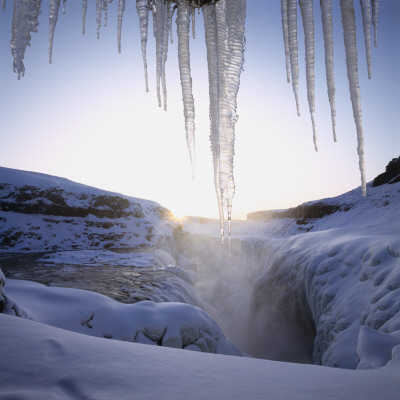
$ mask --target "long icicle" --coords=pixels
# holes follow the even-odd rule
[[[313,130],[313,139],[315,151],[318,151],[316,133],[315,110],[315,84],[314,61],[314,30],[313,7],[313,0],[300,0],[300,6],[303,22],[305,41],[306,76],[307,86],[307,94]]]
[[[237,97],[240,84],[240,77],[244,62],[245,36],[246,0],[229,0],[226,4],[226,20],[228,31],[228,43],[229,57],[226,65],[225,82],[228,93],[228,102],[230,121],[229,133],[226,137],[224,131],[221,137],[221,145],[224,151],[221,154],[221,159],[222,173],[225,173],[225,166],[228,165],[228,175],[227,186],[223,192],[223,198],[227,212],[228,235],[229,243],[231,238],[232,201],[235,191],[233,168],[235,133],[235,126],[238,119],[237,112]]]
[[[215,4],[212,2],[211,4],[207,3],[202,6],[206,46],[207,50],[207,56],[209,80],[210,114],[210,127],[211,133],[210,137],[213,160],[214,172],[214,183],[217,196],[219,216],[220,216],[220,228],[221,240],[224,241],[224,213],[221,192],[219,172],[220,166],[219,164],[220,160],[219,125],[219,86],[218,63],[218,45],[217,24],[215,10]]]
[[[365,43],[366,56],[368,73],[368,78],[371,79],[371,31],[370,27],[371,23],[371,17],[370,0],[360,0],[361,8],[362,9],[363,27]]]
[[[358,145],[357,150],[359,158],[359,167],[361,175],[361,186],[363,195],[366,196],[366,179],[365,172],[364,149],[364,140],[362,120],[361,99],[359,84],[357,58],[356,35],[356,27],[353,0],[340,0],[343,29],[346,58],[347,72],[353,112],[357,133],[357,139]]]
[[[291,68],[292,82],[293,90],[296,102],[297,114],[300,115],[300,109],[298,95],[298,80],[299,76],[298,61],[298,52],[297,29],[297,4],[296,0],[288,0],[288,25],[290,61]]]
[[[125,10],[125,0],[119,0],[118,9],[118,18],[117,33],[118,49],[118,53],[121,53],[121,38],[122,28],[123,14]]]
[[[226,79],[226,68],[229,56],[228,39],[228,29],[226,23],[226,0],[220,0],[215,5],[215,10],[217,26],[218,66],[219,100],[219,152],[218,156],[219,174],[219,181],[222,205],[224,212],[224,216],[221,222],[224,226],[226,218],[226,212],[228,197],[227,191],[229,178],[231,177],[230,172],[232,168],[230,157],[231,151],[230,147],[233,146],[229,137],[230,127],[230,112],[228,100],[228,95]]]
[[[101,23],[102,4],[102,0],[96,0],[96,15],[97,33],[97,39],[99,39]]]
[[[136,6],[139,19],[140,28],[141,42],[141,48],[144,67],[145,82],[145,86],[146,92],[149,92],[148,80],[147,57],[147,51],[148,25],[148,16],[149,10],[147,4],[147,0],[136,0]]]
[[[379,6],[379,0],[372,0],[372,22],[374,29],[374,44],[376,48],[378,44],[378,26]]]
[[[164,7],[164,0],[156,0],[155,5],[155,23],[156,45],[156,84],[157,92],[158,106],[161,107],[161,80],[162,62],[163,40],[163,23],[164,19],[163,15]],[[154,16],[153,18],[153,25],[154,23]]]
[[[4,10],[5,12],[5,0],[2,0],[1,8],[3,12]]]
[[[196,35],[195,30],[195,10],[194,3],[195,5],[194,1],[191,2],[192,10],[192,36],[194,40]]]
[[[187,4],[182,3],[178,5],[177,24],[178,48],[178,57],[184,110],[186,137],[187,144],[189,152],[192,169],[192,176],[194,180],[195,174],[195,113],[194,100],[192,92],[192,83],[190,61],[189,32],[190,15],[192,10]]]
[[[281,15],[282,27],[284,43],[285,55],[286,66],[287,82],[290,83],[290,68],[289,47],[288,26],[288,0],[281,0]]]
[[[82,0],[82,34],[85,34],[85,24],[86,20],[87,6],[87,0]]]
[[[163,95],[163,102],[164,110],[167,111],[167,94],[166,73],[166,64],[168,52],[169,38],[169,31],[170,31],[169,27],[170,17],[169,19],[171,4],[172,3],[168,2],[164,4],[163,24],[162,45],[161,73],[161,79]]]
[[[49,62],[51,65],[52,61],[52,56],[53,42],[55,29],[58,18],[58,14],[60,6],[60,0],[50,0],[49,7]]]
[[[325,61],[326,75],[328,95],[329,100],[331,109],[331,119],[332,123],[333,137],[335,142],[337,141],[336,130],[336,118],[335,95],[335,87],[333,65],[333,45],[332,22],[332,7],[331,0],[320,0],[320,4],[322,17],[323,33],[324,37],[325,57]]]

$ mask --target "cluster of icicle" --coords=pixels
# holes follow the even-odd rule
[[[356,36],[356,27],[354,5],[354,0],[340,0],[341,13],[346,57],[347,72],[352,105],[357,134],[359,165],[361,176],[361,186],[363,195],[366,196],[366,183],[364,153],[364,140],[362,120],[360,88],[359,87]],[[298,79],[299,75],[298,62],[297,19],[297,0],[281,0],[282,23],[286,60],[287,79],[289,83],[291,77],[298,115],[300,115],[298,96]],[[306,75],[307,87],[307,94],[313,129],[313,138],[315,150],[318,151],[316,136],[315,114],[314,71],[314,33],[313,0],[299,0],[300,9],[302,17],[305,40]],[[325,48],[326,77],[328,90],[328,95],[331,108],[331,115],[334,141],[336,141],[336,126],[335,89],[333,69],[332,7],[331,0],[320,0]],[[371,35],[370,28],[372,23],[374,30],[374,42],[377,47],[377,33],[379,0],[360,0],[362,14],[368,73],[368,77],[371,78]]]
[[[225,222],[228,226],[228,238],[231,233],[231,218],[232,200],[234,193],[233,164],[237,100],[237,96],[243,64],[243,57],[245,45],[244,28],[246,12],[246,0],[233,0],[205,1],[179,0],[170,2],[162,0],[137,0],[137,10],[139,14],[142,49],[145,73],[146,90],[148,90],[146,51],[149,11],[153,16],[153,32],[156,40],[157,92],[159,106],[161,106],[161,85],[162,89],[164,110],[167,108],[167,95],[165,81],[165,64],[167,57],[169,33],[173,14],[177,12],[178,53],[187,142],[194,176],[195,152],[195,111],[192,87],[189,41],[190,21],[192,21],[192,33],[195,38],[195,11],[201,9],[203,13],[209,77],[211,144],[214,167],[214,179],[219,209],[222,241],[224,237]]]
[[[214,179],[218,202],[221,225],[221,236],[224,237],[224,227],[227,222],[229,239],[230,233],[232,200],[234,193],[233,165],[237,100],[245,46],[244,28],[246,12],[246,0],[135,0],[140,23],[141,45],[145,76],[145,87],[148,92],[148,79],[146,53],[150,12],[153,22],[153,33],[156,43],[156,81],[158,104],[167,110],[167,95],[165,69],[169,39],[172,43],[172,19],[176,11],[179,64],[187,142],[194,176],[195,154],[195,114],[190,63],[189,34],[191,24],[193,39],[195,35],[195,18],[196,10],[203,13],[209,77],[211,143],[214,166]],[[359,161],[362,191],[366,194],[361,106],[358,76],[355,17],[353,0],[340,0],[348,77],[353,111],[357,132]],[[37,32],[38,18],[41,11],[41,0],[14,0],[11,48],[14,59],[13,67],[19,78],[25,74],[23,61],[26,47],[30,45],[31,32]],[[292,82],[298,114],[300,114],[298,96],[297,0],[281,0],[283,33],[286,57],[287,80]],[[315,118],[314,73],[314,33],[313,0],[299,0],[305,36],[306,69],[308,102],[312,121],[314,145],[317,151]],[[325,48],[326,75],[332,120],[333,134],[336,142],[335,119],[335,89],[333,67],[332,9],[331,0],[320,0]],[[369,78],[371,74],[371,49],[370,28],[371,22],[375,29],[375,47],[377,43],[377,29],[379,0],[360,0],[362,11]],[[49,0],[49,61],[52,62],[52,50],[54,33],[59,11],[61,0]],[[101,26],[103,13],[106,26],[108,5],[114,0],[96,0],[97,36]],[[118,51],[121,52],[121,34],[125,0],[118,0]],[[82,33],[85,33],[85,23],[88,0],[82,0]],[[63,0],[63,13],[67,1]],[[1,0],[3,10],[6,0]]]
[[[175,11],[176,17],[178,44],[178,53],[187,143],[194,177],[195,171],[195,111],[192,85],[189,42],[190,30],[195,38],[195,12],[203,12],[209,76],[211,143],[214,166],[214,178],[221,224],[221,235],[223,241],[225,224],[228,224],[228,234],[230,238],[232,200],[234,193],[233,165],[237,100],[245,44],[244,29],[246,10],[246,0],[136,0],[136,6],[139,18],[142,54],[144,66],[146,91],[148,91],[148,80],[146,50],[148,36],[149,14],[152,13],[153,33],[156,43],[156,81],[158,104],[167,110],[167,94],[165,68],[167,57],[169,39],[172,43],[172,22]],[[41,0],[15,0],[12,27],[11,47],[14,58],[14,70],[18,75],[18,80],[25,71],[23,61],[26,47],[30,45],[31,33],[37,31],[38,19],[41,9]],[[49,0],[49,62],[52,62],[53,39],[59,11],[61,0]],[[97,37],[98,37],[104,12],[104,25],[107,25],[107,9],[112,0],[96,0]],[[118,51],[121,52],[121,35],[123,15],[125,8],[125,0],[118,0],[118,24],[117,29]],[[87,8],[87,0],[82,0],[82,33],[85,33],[85,24]],[[66,0],[62,0],[64,13]],[[1,0],[4,9],[5,0]]]

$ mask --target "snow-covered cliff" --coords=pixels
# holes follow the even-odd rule
[[[218,236],[218,226],[210,221],[202,223],[192,219],[184,222],[184,230],[190,233],[186,239],[186,256],[193,255],[198,268],[208,263],[215,276],[220,272],[219,282],[213,282],[214,290],[210,290],[210,283],[205,276],[198,286],[212,302],[213,307],[208,310],[217,320],[231,339],[244,351],[259,356],[276,359],[309,362],[330,366],[365,369],[382,367],[392,359],[392,351],[400,342],[400,181],[392,181],[374,188],[371,182],[367,187],[367,197],[363,197],[359,188],[334,198],[306,203],[288,212],[284,210],[273,212],[281,215],[271,218],[271,213],[259,213],[258,216],[269,216],[267,220],[254,218],[234,225],[229,263],[226,249],[220,251],[214,245],[212,262],[205,249],[210,243],[209,234]],[[330,212],[318,214],[310,211],[318,209]],[[190,240],[190,235],[197,235],[196,240]],[[222,290],[229,284],[230,291]],[[236,333],[241,330],[241,334],[236,339]]]
[[[126,196],[98,189],[53,176],[42,174],[0,167],[0,252],[25,252],[74,249],[117,248],[143,248],[155,246],[159,242],[172,237],[173,230],[177,228],[170,212],[155,202]]]

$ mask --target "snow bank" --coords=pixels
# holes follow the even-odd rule
[[[269,301],[279,303],[295,319],[301,317],[304,325],[315,325],[314,362],[345,368],[377,368],[389,362],[392,356],[392,349],[397,345],[400,335],[400,187],[398,183],[369,189],[367,198],[363,198],[358,189],[332,199],[324,199],[325,203],[340,206],[344,204],[352,205],[347,211],[338,211],[319,219],[311,219],[298,224],[295,219],[273,220],[264,224],[264,232],[280,236],[281,246],[270,246],[271,251],[270,260],[263,267],[264,274],[258,282],[254,296],[258,303]],[[268,243],[272,240],[264,237],[264,242]]]
[[[179,303],[157,303],[146,301],[133,304],[125,304],[119,303],[105,296],[92,292],[77,289],[48,287],[34,282],[14,280],[9,280],[7,286],[7,294],[35,320],[49,325],[93,336],[149,344],[214,353],[237,355],[243,355],[224,335],[218,326],[203,310],[187,304]]]
[[[270,397],[278,400],[285,399],[311,400],[348,398],[354,400],[397,399],[400,388],[398,377],[400,365],[398,360],[389,367],[372,371],[352,371],[313,366],[280,363],[263,360],[183,351],[175,349],[141,345],[90,337],[23,319],[0,314],[0,334],[2,346],[0,361],[0,378],[1,382],[0,399],[38,400],[49,399],[94,399],[98,400],[121,399],[157,399],[172,400],[188,398],[195,400],[208,398],[221,400],[246,399],[263,399]]]

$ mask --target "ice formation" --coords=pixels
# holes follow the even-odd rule
[[[192,35],[195,39],[195,10],[203,12],[209,79],[211,144],[214,167],[214,178],[221,224],[221,233],[223,238],[226,221],[230,232],[232,200],[235,191],[233,168],[237,98],[245,48],[244,27],[246,12],[246,0],[135,0],[139,18],[142,54],[143,59],[146,91],[148,91],[148,81],[146,48],[148,36],[149,10],[153,18],[153,32],[156,43],[156,83],[158,104],[167,110],[167,92],[165,68],[168,52],[168,44],[172,39],[172,22],[175,11],[177,15],[178,52],[187,143],[194,176],[195,152],[195,112],[190,64],[189,33],[191,24]],[[347,69],[352,104],[357,133],[362,192],[366,193],[365,181],[362,116],[357,62],[356,31],[353,0],[340,0]],[[13,67],[19,78],[24,75],[24,55],[26,47],[30,45],[31,32],[37,31],[41,0],[15,0],[14,7],[11,48],[14,59]],[[287,80],[292,82],[297,111],[300,116],[298,92],[299,69],[298,62],[298,33],[297,22],[298,0],[281,0],[282,24],[286,62]],[[299,0],[305,39],[307,94],[313,129],[314,146],[317,151],[315,120],[314,69],[314,24],[312,0]],[[331,112],[333,135],[336,142],[335,87],[333,69],[332,0],[320,0],[325,51],[326,78]],[[363,20],[368,76],[371,77],[371,22],[374,28],[374,41],[377,46],[379,0],[360,0]],[[61,0],[49,0],[49,60],[51,63],[53,39]],[[113,0],[96,0],[97,37],[99,34],[103,12],[106,26],[108,6]],[[118,51],[121,51],[121,35],[123,14],[125,10],[125,0],[118,0]],[[87,8],[87,0],[82,0],[82,33],[85,33],[85,23]],[[67,1],[63,0],[63,13]],[[6,0],[1,0],[3,10]]]
[[[364,140],[362,119],[361,98],[359,85],[355,19],[354,0],[341,0],[340,2],[346,57],[347,73],[349,82],[350,94],[357,134],[359,165],[361,176],[361,187],[363,195],[366,195],[366,185],[364,151]],[[289,65],[291,70],[293,90],[295,97],[298,115],[300,115],[298,97],[298,55],[297,32],[297,0],[281,0],[282,24],[286,61],[287,77],[289,82]],[[314,35],[313,0],[299,0],[303,22],[305,41],[306,67],[307,93],[313,129],[313,137],[315,149],[317,151],[315,121],[314,79]],[[331,115],[334,141],[336,141],[336,125],[335,90],[333,68],[332,6],[331,0],[320,0],[325,50],[326,74],[329,100],[331,107]],[[374,28],[375,47],[377,45],[377,36],[379,0],[360,0],[362,14],[368,73],[368,77],[371,78],[371,48],[370,29],[371,21]]]
[[[326,78],[327,80],[328,95],[331,108],[331,117],[332,123],[333,137],[335,142],[337,141],[336,132],[336,118],[335,95],[335,88],[333,68],[333,54],[332,19],[332,5],[331,0],[320,0],[322,19],[325,53]]]
[[[312,122],[314,147],[316,151],[318,150],[316,138],[315,113],[315,85],[314,62],[314,30],[313,7],[313,0],[300,0],[299,2],[302,16],[305,35],[305,53],[306,65],[307,87],[307,93],[310,113]]]

